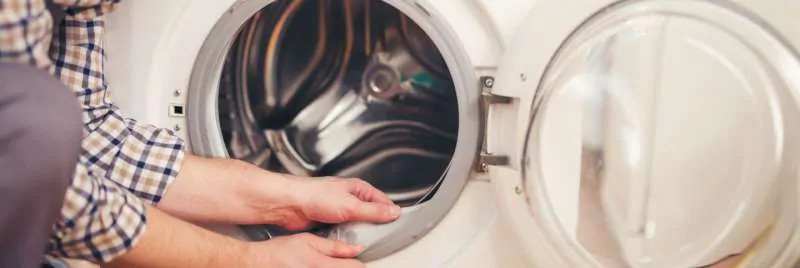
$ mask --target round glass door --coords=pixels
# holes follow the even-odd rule
[[[595,14],[576,30],[555,55],[538,88],[522,164],[524,189],[532,210],[563,258],[577,266],[632,267],[731,267],[745,263],[754,267],[767,267],[784,252],[797,224],[797,201],[798,126],[800,116],[794,97],[800,72],[797,57],[768,24],[747,11],[722,1],[680,0],[631,0],[619,2]]]

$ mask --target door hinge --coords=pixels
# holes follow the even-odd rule
[[[488,171],[488,166],[504,166],[509,165],[510,162],[508,156],[502,155],[494,155],[483,152],[479,157],[479,167],[478,172],[484,172]]]
[[[490,76],[482,76],[481,79],[481,83],[482,93],[481,91],[482,102],[487,105],[492,104],[509,104],[513,101],[511,97],[496,95],[491,92],[491,90],[493,87],[495,78]]]
[[[495,80],[495,78],[491,76],[483,76],[480,78],[481,96],[481,123],[482,137],[480,153],[476,162],[476,171],[482,173],[488,171],[488,166],[492,165],[497,166],[509,165],[509,158],[504,155],[495,155],[488,152],[486,137],[489,105],[496,105],[511,104],[514,99],[510,97],[497,95],[491,93]]]

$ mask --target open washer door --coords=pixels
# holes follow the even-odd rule
[[[795,48],[785,34],[798,34],[759,16],[752,5],[786,19],[800,10],[788,1],[761,1],[741,6],[745,1],[665,0],[590,1],[562,0],[540,2],[519,31],[519,37],[499,71],[487,100],[505,100],[490,104],[485,157],[510,159],[489,169],[505,218],[520,238],[519,242],[537,266],[551,267],[789,267],[796,259],[798,196],[799,119],[797,96],[800,89],[800,63]]]

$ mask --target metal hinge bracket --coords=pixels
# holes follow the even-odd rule
[[[503,96],[492,94],[491,90],[494,85],[494,77],[488,76],[482,76],[481,79],[482,90],[481,91],[481,96],[483,103],[487,105],[492,104],[510,104],[514,100],[510,97]]]
[[[486,153],[482,153],[479,157],[479,167],[478,172],[484,172],[488,171],[488,166],[504,166],[509,165],[510,162],[508,157],[504,155],[494,155]]]
[[[481,92],[481,109],[482,138],[480,153],[477,160],[476,171],[482,173],[488,171],[488,166],[492,165],[497,166],[509,165],[509,158],[504,155],[494,155],[488,152],[486,140],[485,136],[488,118],[488,110],[490,105],[498,105],[511,104],[514,98],[492,94],[491,90],[494,85],[495,78],[491,76],[483,76],[480,78]]]

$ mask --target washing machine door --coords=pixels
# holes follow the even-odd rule
[[[588,1],[566,0],[539,3],[519,32],[519,37],[499,73],[491,94],[518,99],[511,103],[490,106],[487,153],[510,156],[510,165],[489,169],[501,193],[499,197],[525,248],[536,264],[584,267],[727,267],[739,264],[755,267],[790,266],[794,261],[798,208],[798,158],[800,153],[797,94],[800,89],[800,62],[795,48],[779,28],[739,1],[667,0]],[[777,11],[798,6],[776,0],[754,5],[788,16],[792,11]]]

